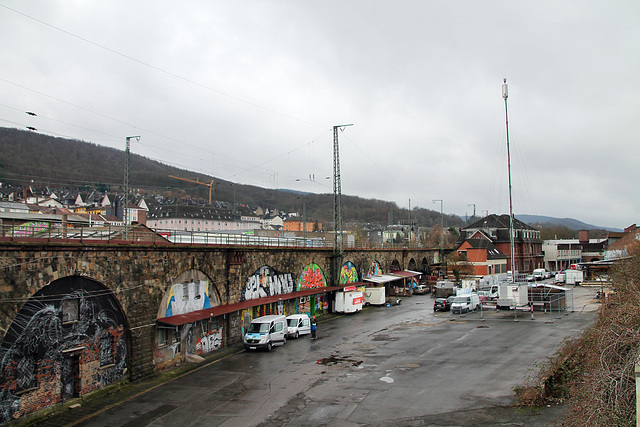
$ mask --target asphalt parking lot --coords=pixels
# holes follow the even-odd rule
[[[316,342],[304,336],[270,352],[247,352],[228,349],[225,358],[211,358],[197,366],[197,370],[151,383],[130,385],[139,388],[132,392],[125,387],[102,402],[87,397],[74,409],[68,409],[37,424],[97,426],[128,425],[274,426],[278,425],[313,426],[511,425],[546,426],[563,415],[563,407],[556,407],[533,410],[514,407],[515,400],[514,387],[523,383],[558,347],[566,337],[576,335],[591,323],[599,306],[593,289],[575,287],[573,310],[560,313],[519,313],[515,322],[515,313],[488,309],[463,315],[433,312],[433,299],[429,294],[404,298],[399,306],[372,307],[351,315],[329,315],[320,320]]]

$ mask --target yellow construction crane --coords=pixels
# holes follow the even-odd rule
[[[204,182],[200,182],[198,177],[195,181],[190,179],[184,178],[179,177],[171,175],[168,175],[169,177],[184,181],[202,185],[204,185],[209,187],[209,204],[211,204],[212,200],[212,195],[214,180],[213,180],[209,183]]]

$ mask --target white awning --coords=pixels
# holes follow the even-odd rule
[[[386,275],[382,274],[384,275],[379,275],[367,276],[363,278],[363,281],[367,281],[380,284],[386,283],[394,281],[400,280],[403,278],[398,276],[392,275]]]

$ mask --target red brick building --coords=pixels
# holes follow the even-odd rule
[[[462,242],[456,249],[456,251],[462,259],[473,267],[473,274],[476,276],[484,276],[503,273],[507,273],[507,256],[499,251],[487,236],[480,232],[476,232],[473,237]]]
[[[515,270],[511,265],[511,245],[509,236],[510,224],[510,218],[508,214],[498,215],[492,214],[461,229],[459,244],[469,239],[477,239],[488,238],[498,251],[507,256],[507,270],[514,270],[519,273],[531,273],[535,268],[544,268],[544,254],[542,250],[542,241],[540,237],[540,231],[515,218],[513,222],[514,230],[514,254]]]

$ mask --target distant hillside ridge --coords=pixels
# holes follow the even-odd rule
[[[124,185],[125,152],[121,150],[83,141],[56,137],[20,129],[0,127],[0,183],[18,186],[67,191],[92,189],[122,194]],[[229,203],[234,201],[254,208],[275,209],[286,212],[302,212],[304,207],[308,218],[329,224],[333,222],[333,199],[326,194],[305,193],[289,190],[278,190],[249,185],[234,183],[204,174],[178,168],[132,153],[130,157],[129,187],[144,196],[160,195],[177,202],[195,199],[205,203],[208,199],[208,187],[174,179],[168,176],[173,175],[207,183],[214,179],[213,199]],[[410,216],[408,209],[401,208],[394,202],[363,198],[342,194],[343,220],[346,224],[353,222],[383,225],[412,221],[419,227],[429,227],[440,223],[441,215],[437,211],[420,208],[413,208]],[[457,215],[445,214],[445,225],[456,228],[464,226],[464,220]]]
[[[598,230],[602,229],[610,231],[624,231],[620,229],[611,227],[605,227],[588,224],[572,218],[558,218],[546,216],[522,214],[518,214],[514,216],[529,225],[540,224],[552,224],[566,227],[572,230]]]

